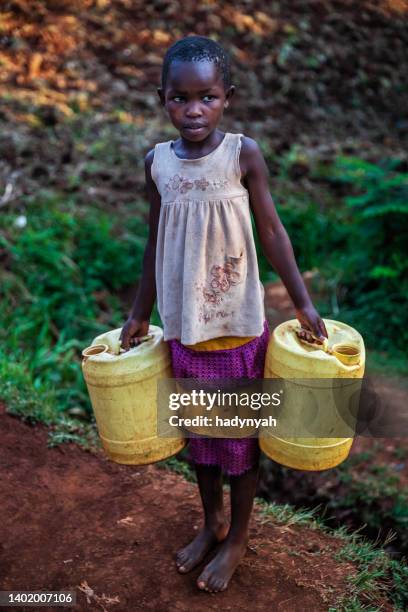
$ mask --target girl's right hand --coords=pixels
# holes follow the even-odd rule
[[[149,320],[136,319],[129,316],[122,329],[119,339],[120,345],[123,349],[128,350],[132,348],[140,343],[140,338],[148,334],[149,330]]]

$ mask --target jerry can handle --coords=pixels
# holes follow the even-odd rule
[[[131,348],[136,348],[142,343],[153,338],[153,334],[148,334],[144,336],[138,338],[139,340],[139,342],[137,346]],[[119,346],[119,354],[123,353],[124,352],[129,352],[125,349],[121,347],[123,346]],[[130,350],[132,349],[127,349]]]
[[[293,328],[300,342],[307,346],[322,350],[328,354],[333,356],[342,363],[347,366],[354,366],[360,363],[361,349],[351,343],[337,343],[330,347],[328,345],[328,338],[325,339],[321,345],[315,342],[310,342],[298,336],[299,334],[304,328]]]
[[[310,330],[306,330],[305,328],[301,327],[298,328],[294,327],[292,329],[296,334],[299,341],[307,346],[322,350],[328,354],[332,354],[332,350],[328,347],[328,339],[326,338],[320,343],[312,341],[309,341],[305,339],[300,337],[299,334],[302,331],[306,331],[311,334],[315,338]]]

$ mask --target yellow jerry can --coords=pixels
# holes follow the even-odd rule
[[[163,339],[163,330],[158,326],[150,325],[148,334],[138,346],[126,351],[120,347],[119,339],[122,327],[96,336],[91,345],[82,351],[83,358],[82,369],[91,401],[101,442],[108,457],[117,463],[139,465],[153,463],[170,457],[177,453],[185,446],[186,442],[182,435],[169,437],[159,437],[157,433],[158,418],[157,405],[157,383],[159,379],[172,378],[171,360],[168,345]]]
[[[283,465],[300,470],[323,470],[336,466],[346,459],[352,446],[362,379],[365,367],[365,349],[362,336],[353,328],[339,321],[324,319],[329,339],[322,347],[304,342],[298,338],[296,331],[300,330],[300,323],[294,319],[278,325],[271,335],[265,361],[264,378],[281,378],[281,405],[277,413],[276,426],[268,426],[261,429],[259,439],[260,448],[270,458]],[[314,437],[305,435],[309,424],[316,426],[309,431],[323,431],[332,437]],[[337,432],[341,432],[343,437],[334,437]]]

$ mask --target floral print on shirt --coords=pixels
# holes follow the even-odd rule
[[[214,318],[232,316],[233,311],[229,313],[223,309],[215,311],[215,307],[220,305],[224,300],[224,294],[228,292],[232,287],[242,282],[241,274],[239,269],[243,256],[243,251],[239,257],[226,256],[224,265],[213,265],[210,270],[210,278],[207,286],[197,286],[201,292],[204,303],[200,304],[199,321],[206,323]]]
[[[204,177],[197,179],[192,179],[180,176],[179,174],[176,174],[165,183],[165,188],[170,191],[177,191],[183,194],[194,188],[203,191],[213,191],[229,185],[229,179],[210,179],[208,180]]]

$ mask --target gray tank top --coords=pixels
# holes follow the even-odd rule
[[[176,156],[172,140],[156,144],[151,171],[152,177],[161,196],[161,207],[158,228],[155,271],[158,310],[163,324],[164,340],[177,339],[183,344],[191,344],[223,336],[258,336],[262,334],[265,317],[264,300],[264,289],[259,277],[259,271],[251,220],[248,191],[240,182],[241,175],[239,161],[242,134],[227,133],[219,146],[207,155],[196,159],[182,159]]]

